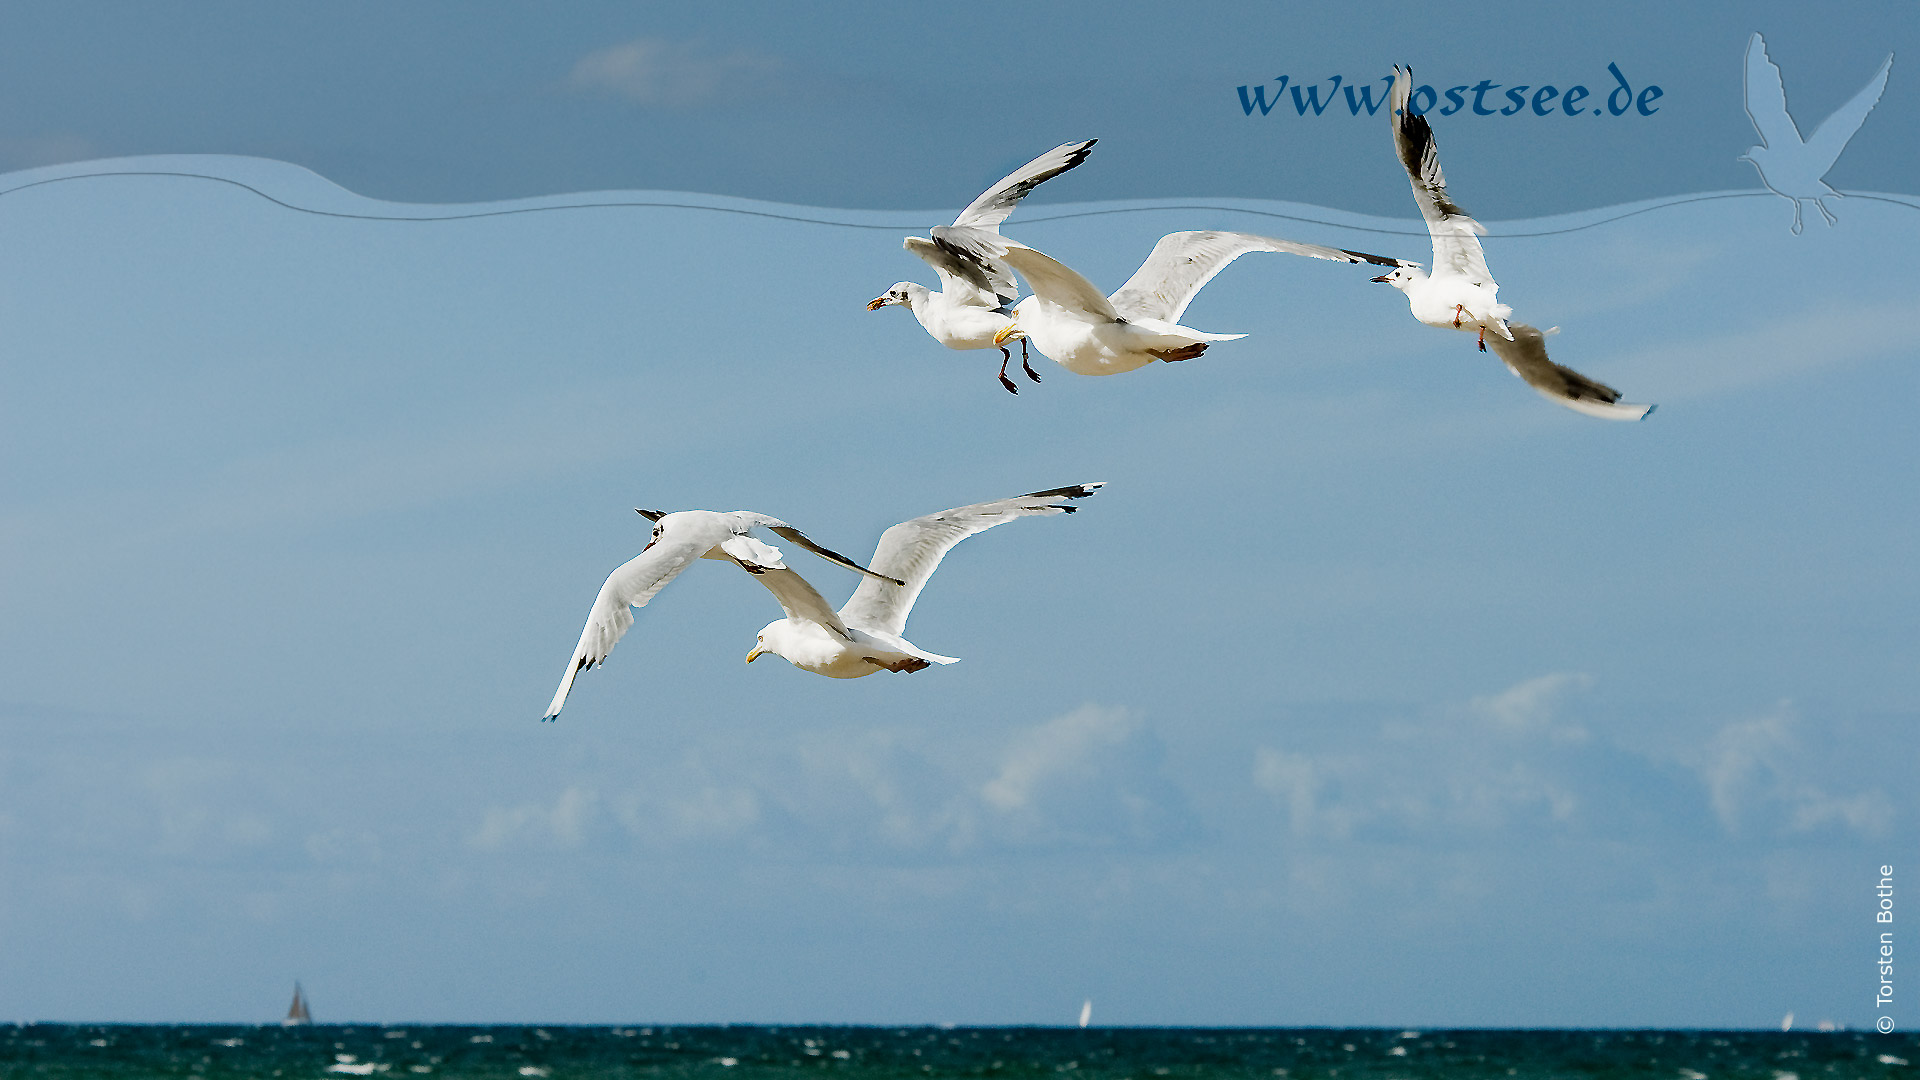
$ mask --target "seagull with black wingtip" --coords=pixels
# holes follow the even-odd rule
[[[1490,272],[1478,237],[1485,229],[1449,196],[1429,121],[1411,109],[1412,71],[1396,66],[1389,98],[1391,127],[1396,150],[1432,240],[1433,268],[1431,275],[1417,264],[1403,262],[1395,270],[1370,280],[1391,285],[1405,293],[1413,316],[1425,325],[1476,332],[1481,352],[1490,349],[1515,374],[1547,398],[1576,411],[1606,419],[1639,420],[1652,413],[1654,406],[1619,402],[1620,392],[1548,359],[1544,338],[1558,328],[1541,331],[1531,326],[1508,323],[1512,308],[1496,299],[1499,287]]]

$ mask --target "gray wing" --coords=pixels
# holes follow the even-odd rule
[[[1483,227],[1450,198],[1430,125],[1424,115],[1412,115],[1409,106],[1413,84],[1411,70],[1396,67],[1390,97],[1390,120],[1396,151],[1410,181],[1415,200],[1428,227],[1433,247],[1433,269],[1437,272],[1444,267],[1466,275],[1475,282],[1493,283],[1478,237]]]
[[[1654,406],[1623,403],[1617,390],[1548,359],[1543,332],[1531,326],[1520,324],[1508,324],[1514,338],[1510,341],[1495,334],[1486,335],[1487,346],[1514,373],[1543,395],[1558,403],[1589,415],[1618,420],[1640,420],[1653,411]]]
[[[848,637],[847,630],[840,616],[820,594],[800,575],[783,565],[757,568],[739,563],[775,596],[790,619],[811,621],[824,626],[843,637]],[[898,588],[888,584],[885,588]]]
[[[553,719],[561,711],[578,672],[601,664],[634,621],[632,610],[645,606],[663,587],[699,557],[732,534],[717,518],[682,522],[610,574],[599,591],[577,645],[544,719]]]
[[[906,249],[930,265],[936,272],[942,282],[942,293],[950,299],[988,308],[999,308],[1018,294],[1010,272],[996,262],[976,259],[951,246],[944,246],[927,238],[907,237],[903,244]]]
[[[1117,320],[1119,316],[1112,304],[1098,288],[1077,272],[1035,249],[1009,241],[1002,241],[1000,257],[1024,278],[1034,295],[1067,308],[1083,312],[1098,318]]]
[[[966,207],[953,222],[954,226],[994,229],[1009,216],[1018,203],[1040,184],[1077,166],[1085,160],[1097,139],[1063,144],[1034,159],[1000,180]]]
[[[839,614],[849,624],[902,636],[907,617],[922,588],[949,549],[966,537],[1023,516],[1071,513],[1077,509],[1067,501],[1087,497],[1104,484],[1089,483],[945,510],[892,526],[881,536],[872,564],[904,583],[897,586],[864,579]]]
[[[1743,96],[1745,108],[1763,146],[1770,149],[1800,145],[1803,140],[1788,110],[1780,71],[1769,59],[1761,33],[1755,32],[1750,39],[1745,59]]]
[[[1817,162],[1834,163],[1880,98],[1887,83],[1893,58],[1891,53],[1877,73],[1860,92],[1823,121],[1807,141],[1808,152]]]
[[[1134,275],[1110,297],[1110,304],[1120,317],[1132,320],[1148,318],[1177,322],[1200,288],[1237,257],[1251,251],[1283,252],[1342,262],[1399,265],[1401,260],[1245,233],[1212,231],[1175,232],[1162,237]]]

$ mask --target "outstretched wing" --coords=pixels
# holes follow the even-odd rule
[[[1510,340],[1489,333],[1485,339],[1489,348],[1511,371],[1549,399],[1580,412],[1606,419],[1639,420],[1650,414],[1656,406],[1619,402],[1619,391],[1550,360],[1546,351],[1543,333],[1536,328],[1522,324],[1508,324],[1514,338]]]
[[[994,229],[1008,217],[1018,203],[1040,184],[1077,166],[1085,160],[1097,139],[1063,144],[1034,159],[1000,180],[966,207],[953,222],[954,226]]]
[[[907,617],[922,588],[949,549],[966,537],[1023,516],[1071,513],[1077,509],[1067,501],[1087,497],[1104,484],[1090,483],[949,509],[894,525],[884,533],[874,554],[873,565],[904,583],[897,586],[864,579],[839,614],[846,623],[896,636],[902,635]]]
[[[902,246],[933,267],[940,279],[943,293],[949,300],[986,308],[999,308],[1018,294],[1010,273],[992,261],[983,262],[967,256],[955,248],[941,245],[924,237],[907,237]]]
[[[1770,149],[1800,145],[1803,140],[1788,110],[1780,71],[1769,59],[1761,33],[1755,32],[1750,39],[1745,59],[1743,96],[1745,108],[1763,146]]]
[[[1838,157],[1880,99],[1887,83],[1893,58],[1890,54],[1877,73],[1855,96],[1824,120],[1807,141],[1808,152],[1814,160],[1831,165]]]
[[[1035,249],[1008,241],[1001,246],[1001,258],[1024,278],[1033,294],[1041,299],[1100,318],[1119,319],[1118,314],[1106,296],[1089,281],[1077,272]]]
[[[769,590],[780,603],[788,618],[815,622],[844,637],[848,636],[846,627],[840,616],[820,594],[800,575],[783,565],[750,572]],[[898,588],[887,584],[886,588]]]
[[[1132,320],[1149,318],[1177,322],[1200,288],[1237,257],[1251,251],[1283,252],[1342,262],[1399,265],[1399,260],[1333,248],[1238,232],[1194,231],[1173,233],[1162,237],[1134,275],[1110,297],[1110,304],[1120,317]]]
[[[664,586],[707,551],[732,534],[717,518],[682,518],[674,514],[675,522],[641,553],[612,572],[599,591],[577,645],[544,719],[552,720],[562,709],[578,672],[602,663],[634,621],[632,610],[646,605]]]
[[[1424,115],[1411,114],[1410,101],[1413,86],[1411,70],[1395,66],[1390,99],[1390,119],[1396,151],[1408,175],[1415,199],[1428,226],[1433,248],[1433,272],[1437,274],[1445,268],[1463,274],[1476,283],[1493,284],[1478,237],[1484,228],[1449,197],[1430,125]]]

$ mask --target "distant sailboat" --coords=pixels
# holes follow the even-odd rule
[[[300,984],[296,981],[292,1000],[287,1013],[282,1022],[283,1026],[295,1026],[308,1025],[312,1023],[312,1019],[307,1002],[303,995]]]
[[[1781,1031],[1786,1032],[1791,1030],[1794,1018],[1794,1012],[1788,1011],[1781,1022]]]
[[[1089,1023],[1091,1015],[1091,1000],[1087,998],[1084,1002],[1079,1014],[1078,1025],[1081,1028],[1086,1028]]]

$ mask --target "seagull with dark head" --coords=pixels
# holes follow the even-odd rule
[[[950,226],[933,229],[931,237],[907,237],[902,246],[932,266],[943,287],[937,292],[915,282],[900,281],[866,305],[870,311],[893,305],[908,307],[929,335],[952,350],[971,350],[999,347],[1004,357],[998,378],[1009,392],[1018,394],[1017,386],[1005,371],[1012,356],[999,335],[1009,321],[1012,304],[1018,295],[1017,284],[1005,265],[982,253],[999,234],[997,229],[1018,203],[1039,184],[1084,162],[1096,140],[1087,140],[1059,145],[1006,176],[967,206]],[[1023,340],[1023,369],[1034,382],[1041,381],[1029,364]]]
[[[1478,237],[1485,229],[1450,198],[1427,117],[1411,111],[1412,71],[1396,66],[1389,98],[1391,127],[1397,156],[1405,170],[1432,241],[1433,273],[1409,262],[1370,280],[1391,285],[1405,294],[1414,318],[1430,326],[1476,332],[1481,352],[1491,350],[1515,374],[1547,398],[1576,411],[1607,419],[1638,420],[1653,412],[1654,406],[1622,403],[1618,391],[1548,359],[1543,338],[1556,331],[1507,322],[1513,310],[1497,300],[1498,284],[1490,273]]]

